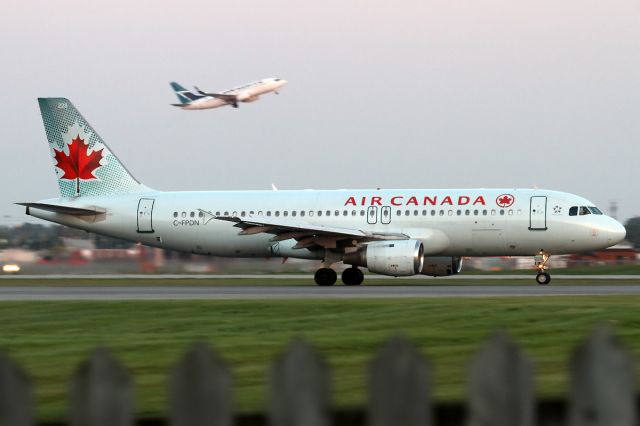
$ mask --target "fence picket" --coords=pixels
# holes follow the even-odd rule
[[[88,360],[81,364],[72,378],[70,386],[70,425],[75,426],[133,426],[133,388],[132,381],[128,372],[111,354],[107,349],[97,348],[91,355]]]
[[[374,426],[428,426],[432,425],[431,392],[431,377],[430,366],[411,343],[405,337],[397,336],[389,339],[379,351],[373,360],[370,367],[370,380],[369,425]]]
[[[295,339],[284,354],[274,363],[271,373],[270,412],[270,425],[275,426],[328,426],[330,422],[330,371],[320,356],[311,346],[301,339]]]
[[[499,332],[489,339],[472,360],[470,365],[468,389],[468,426],[531,426],[535,424],[533,372],[532,363],[513,341],[509,335],[503,332]]]
[[[569,419],[569,426],[635,426],[637,417],[635,397],[635,372],[632,358],[608,327],[601,326],[595,329],[588,339],[576,349],[572,357],[570,366],[571,376],[571,389]]]
[[[169,385],[170,412],[171,426],[230,426],[232,422],[232,377],[224,361],[206,344],[202,343],[196,345],[185,355],[172,372]]]
[[[0,426],[30,426],[34,424],[32,387],[30,381],[18,366],[6,355],[0,352]]]

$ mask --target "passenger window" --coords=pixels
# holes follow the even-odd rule
[[[229,216],[229,212],[227,211],[225,211],[224,214],[224,216]]]
[[[247,212],[243,211],[241,213],[241,217],[245,217],[246,213]]]
[[[304,210],[300,212],[300,216],[303,217],[305,216],[305,211]]]
[[[579,209],[579,215],[586,215],[590,214],[590,212],[588,208],[583,206],[582,205]]]
[[[444,216],[444,210],[440,210],[439,213],[440,216]]]
[[[435,210],[431,210],[431,216],[435,216],[436,212]]]
[[[485,216],[486,216],[488,212],[485,208],[482,212],[482,215]]]
[[[346,210],[343,211],[343,216],[348,216],[348,211]]]
[[[396,213],[397,216],[401,216],[402,213],[401,210],[397,210]]]
[[[201,210],[198,214],[199,219],[200,218],[204,217],[203,211],[202,213]]]
[[[287,217],[288,215],[288,211],[284,211],[283,214],[283,216]]]
[[[313,211],[309,211],[309,216],[312,217],[313,217],[314,213]]]
[[[237,211],[234,211],[232,215],[233,217],[237,217],[238,216]]]
[[[578,211],[578,207],[576,206],[572,206],[569,210],[569,216],[576,216]]]
[[[453,215],[453,210],[448,210],[448,215],[451,216]]]
[[[508,215],[513,215],[513,211],[511,208],[508,212]]]
[[[271,211],[267,211],[266,214],[269,218],[271,215]]]
[[[495,216],[496,215],[496,211],[497,210],[493,209],[491,211],[491,216]]]
[[[262,211],[258,211],[258,216],[262,216],[263,214],[263,212]]]
[[[182,212],[182,218],[186,218],[186,212]]]
[[[218,210],[215,215],[218,216],[220,216],[220,212]]]
[[[249,214],[253,216],[254,215],[254,211],[250,211]]]
[[[409,216],[410,215],[410,211],[409,210],[405,210],[405,216]]]
[[[462,212],[461,210],[457,210],[456,213],[457,216],[461,216]]]
[[[414,216],[418,216],[419,212],[418,210],[414,210]]]
[[[275,213],[274,213],[276,217],[279,217],[280,216],[280,212],[279,211],[275,211]]]
[[[476,210],[474,210],[474,214],[476,217],[479,213],[479,212],[476,208]]]
[[[330,216],[331,214],[330,210],[327,210],[326,213],[327,216]]]
[[[292,211],[291,215],[294,217],[298,214],[297,213],[296,211]]]
[[[500,210],[500,215],[504,215],[505,213],[505,211],[504,210]]]
[[[520,209],[517,210],[517,215],[521,215],[522,214],[522,210]]]
[[[365,216],[365,211],[363,210],[360,211],[360,216]]]
[[[470,215],[470,210],[466,209],[468,210],[465,210],[465,214],[466,216]]]
[[[335,216],[339,216],[340,212],[337,210],[335,210]]]
[[[351,216],[356,216],[356,211],[354,210],[351,211]]]
[[[174,212],[173,215],[174,218],[177,218],[178,216],[178,212]]]
[[[322,212],[320,209],[318,212],[318,216],[322,216]]]

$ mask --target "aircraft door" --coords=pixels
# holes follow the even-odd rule
[[[367,223],[370,224],[376,224],[377,222],[378,209],[377,206],[369,206],[367,210]]]
[[[390,224],[391,220],[391,210],[390,206],[385,206],[381,207],[381,223],[384,224]]]
[[[530,223],[529,230],[547,230],[546,219],[547,196],[532,196],[530,200]]]
[[[154,233],[152,219],[153,207],[155,200],[147,198],[141,198],[138,205],[137,220],[137,233]]]

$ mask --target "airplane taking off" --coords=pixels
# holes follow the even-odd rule
[[[317,285],[333,285],[338,277],[331,265],[341,262],[352,266],[343,272],[342,279],[345,285],[360,285],[363,281],[362,267],[373,273],[391,276],[409,276],[419,274],[434,276],[454,275],[461,271],[463,256],[534,256],[538,284],[549,284],[550,278],[546,263],[550,255],[599,250],[616,244],[625,238],[625,228],[614,219],[605,215],[590,201],[569,193],[538,189],[445,189],[248,191],[164,192],[151,189],[133,177],[69,100],[62,98],[40,98],[39,103],[61,196],[36,202],[18,203],[26,207],[26,214],[60,224],[151,246],[205,255],[233,257],[286,257],[321,260],[323,266],[314,274]]]
[[[228,105],[238,109],[238,102],[247,103],[257,101],[261,95],[273,92],[278,94],[280,90],[288,81],[278,78],[267,78],[217,93],[205,93],[195,86],[195,92],[187,90],[177,82],[171,82],[170,84],[179,99],[180,103],[171,105],[187,110],[193,110],[210,109]]]

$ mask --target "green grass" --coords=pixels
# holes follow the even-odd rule
[[[270,364],[294,336],[302,335],[324,355],[333,369],[335,404],[342,406],[360,405],[365,401],[366,366],[376,349],[392,334],[401,332],[408,336],[435,365],[436,397],[442,400],[464,400],[467,362],[486,339],[496,329],[507,329],[535,362],[538,392],[543,396],[563,395],[567,386],[566,362],[572,349],[597,323],[610,323],[636,356],[640,355],[640,296],[608,297],[421,299],[379,300],[225,301],[1,302],[0,307],[0,345],[29,372],[36,386],[38,417],[42,420],[61,420],[66,410],[66,385],[77,364],[97,345],[107,345],[128,367],[135,377],[137,406],[140,416],[162,416],[165,412],[166,374],[194,341],[206,340],[229,362],[235,381],[234,389],[237,409],[244,412],[264,410],[265,400],[265,379]]]

